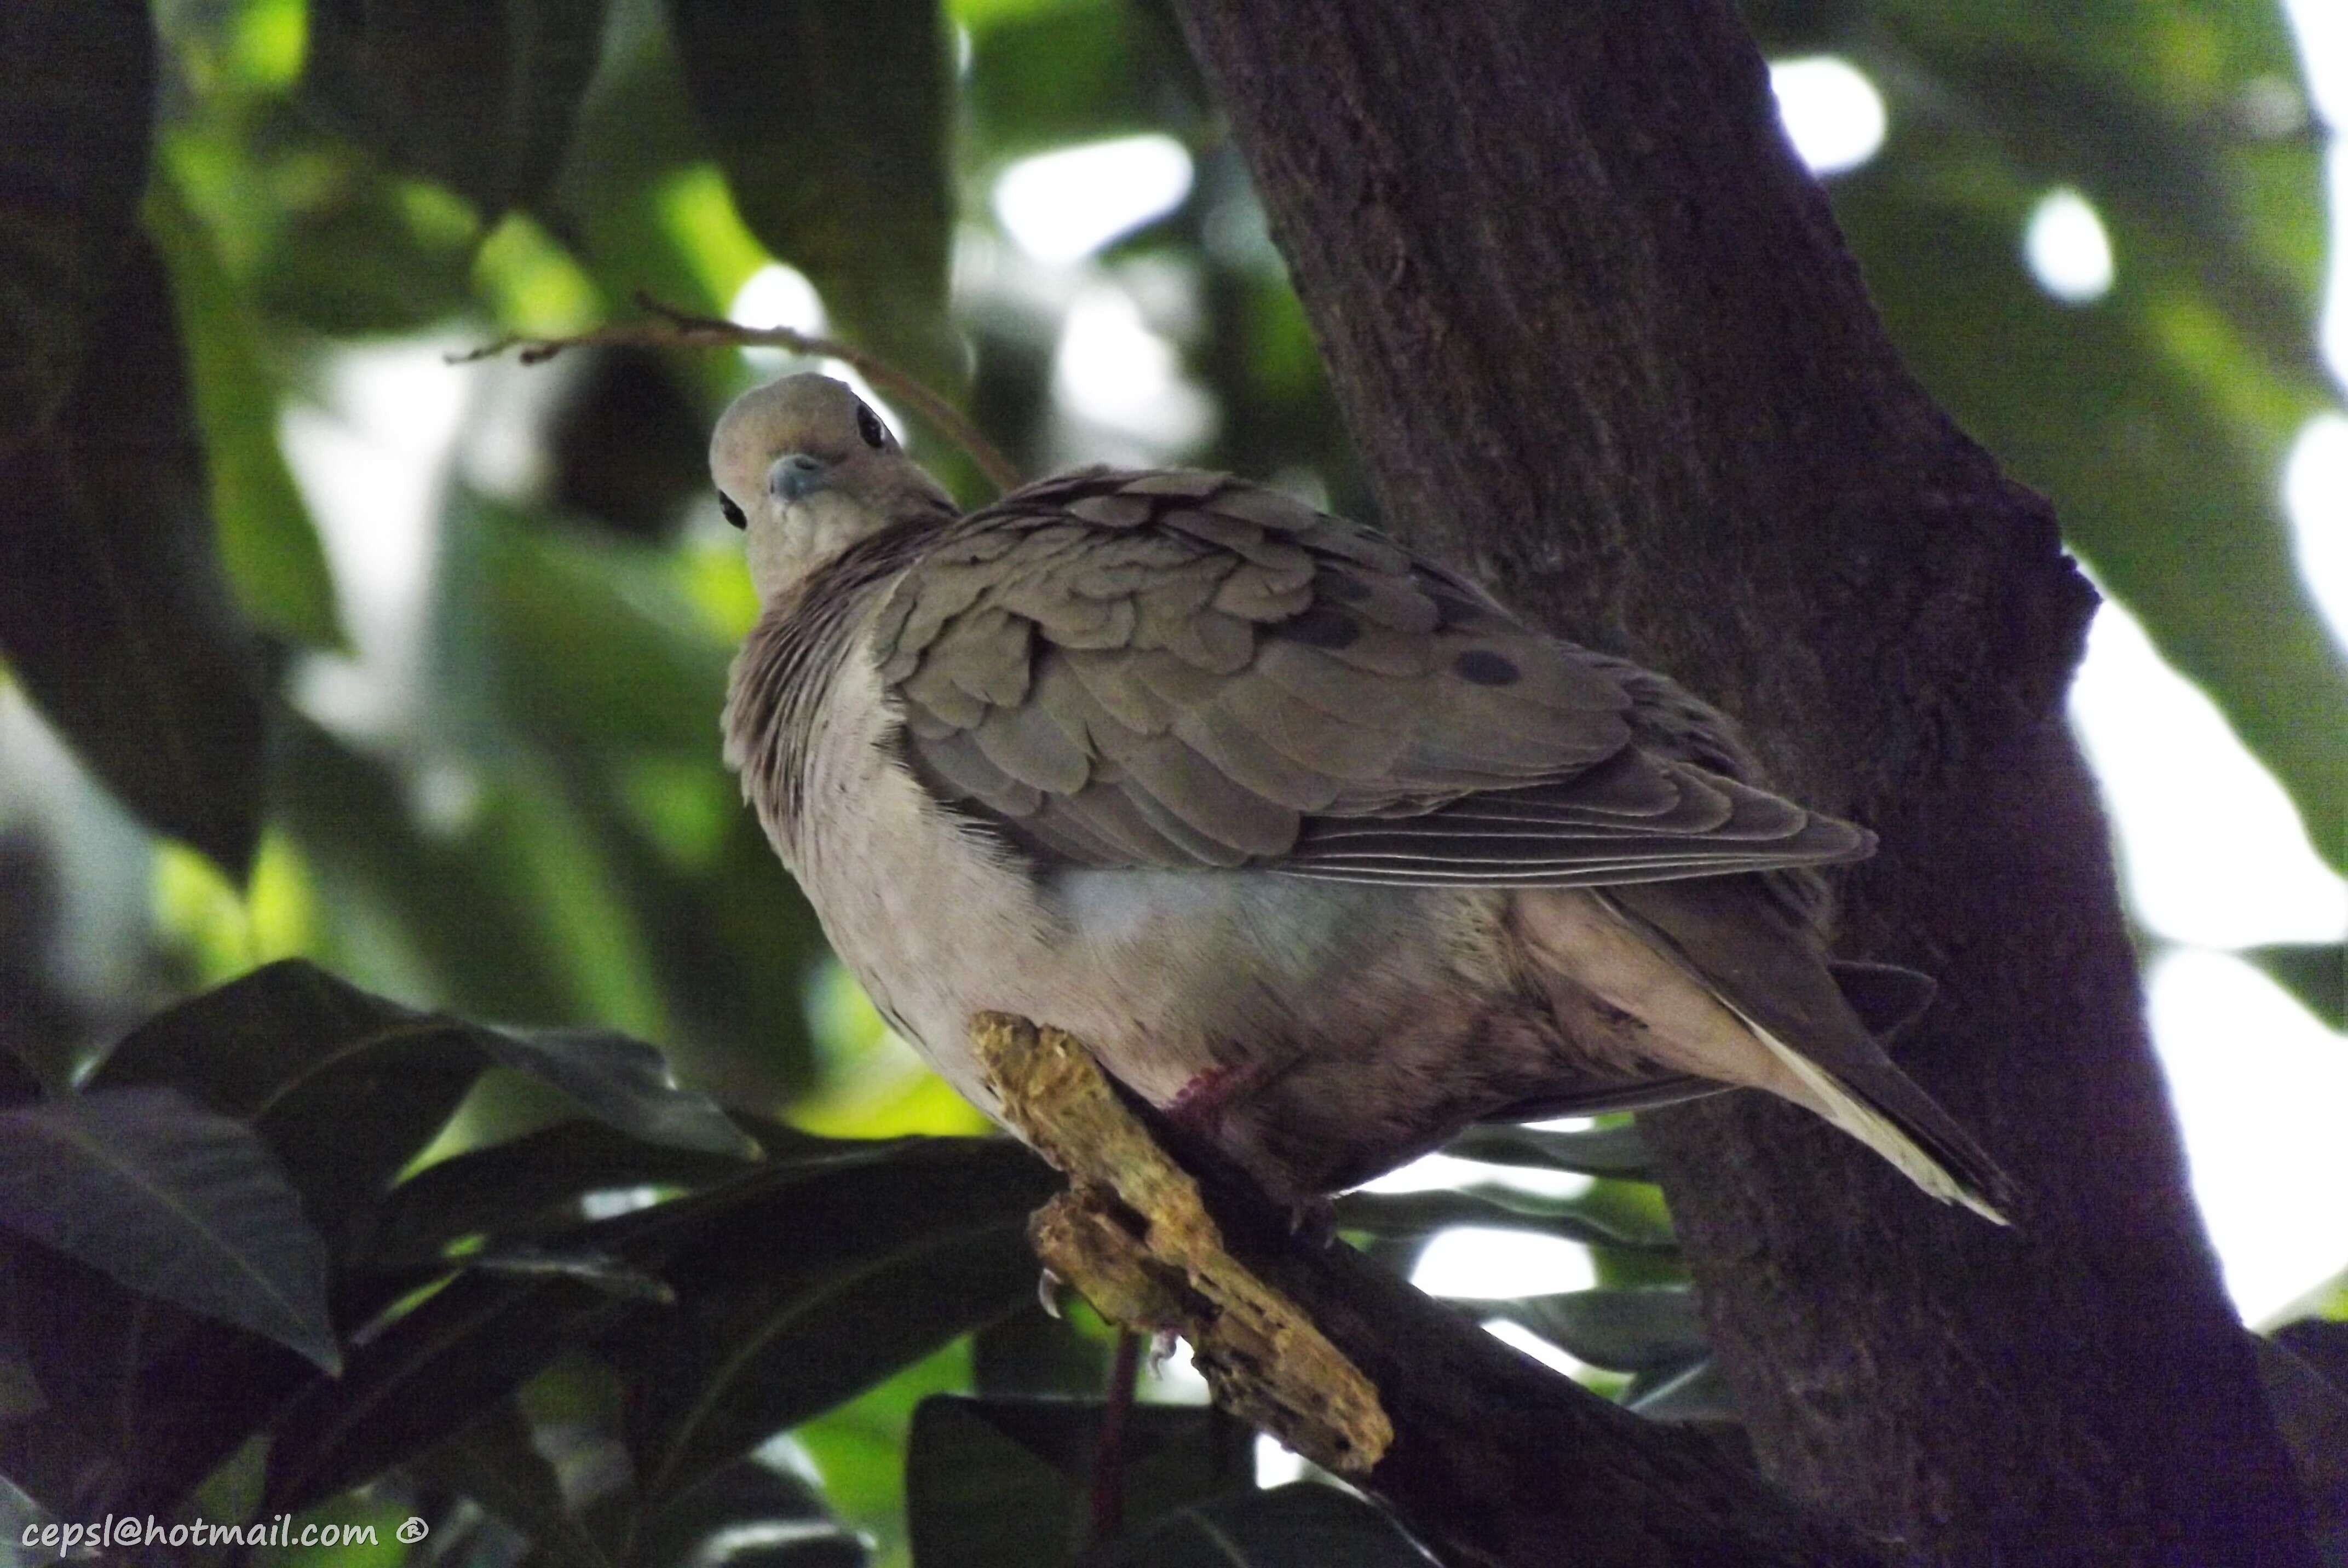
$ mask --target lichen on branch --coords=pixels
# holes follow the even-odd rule
[[[1331,1343],[1301,1307],[1232,1256],[1193,1176],[1174,1161],[1117,1094],[1084,1044],[1060,1031],[1003,1014],[982,1014],[973,1021],[973,1040],[1008,1122],[1069,1180],[1069,1187],[1032,1216],[1029,1235],[1045,1266],[1081,1292],[1107,1317],[1134,1330],[1180,1334],[1221,1404],[1317,1463],[1340,1473],[1365,1475],[1385,1453],[1395,1435],[1375,1384]]]

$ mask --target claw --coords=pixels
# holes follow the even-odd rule
[[[1155,1377],[1160,1374],[1164,1366],[1173,1356],[1179,1342],[1179,1336],[1172,1329],[1159,1329],[1152,1335],[1148,1358],[1148,1365],[1150,1375]]]
[[[1040,1270],[1037,1282],[1037,1300],[1043,1310],[1056,1321],[1063,1317],[1060,1297],[1066,1283],[1050,1268],[1046,1267]]]

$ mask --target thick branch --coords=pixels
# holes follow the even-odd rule
[[[1451,1563],[1538,1568],[1570,1561],[1596,1568],[1797,1564],[1856,1568],[1883,1561],[1844,1531],[1798,1507],[1699,1432],[1643,1420],[1534,1362],[1343,1245],[1301,1237],[1261,1193],[1207,1150],[1183,1143],[1178,1166],[1130,1104],[1117,1094],[1079,1042],[1014,1018],[982,1018],[973,1035],[1010,1122],[1071,1179],[1070,1190],[1038,1214],[1030,1230],[1045,1262],[1109,1317],[1131,1328],[1181,1333],[1220,1403],[1381,1496]]]
[[[1942,999],[1902,1051],[1914,1075],[1975,1129],[2034,1195],[2017,1235],[1931,1210],[1848,1141],[1760,1097],[1738,1096],[1652,1117],[1670,1197],[1722,1358],[1765,1466],[1798,1491],[1941,1562],[2309,1562],[2302,1508],[2185,1184],[2180,1151],[2147,1041],[2099,811],[2060,713],[2092,596],[2064,558],[2045,504],[2006,482],[1908,378],[1874,318],[1819,192],[1782,143],[1760,58],[1725,0],[1502,0],[1451,5],[1177,0],[1188,35],[1231,118],[1390,522],[1463,560],[1568,636],[1642,657],[1742,716],[1784,784],[1872,824],[1885,847],[1847,884],[1846,948],[1935,972]]]

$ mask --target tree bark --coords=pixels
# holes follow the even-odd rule
[[[1735,1096],[1647,1118],[1715,1341],[1766,1471],[1797,1492],[1931,1563],[2312,1563],[2303,1508],[2186,1184],[2176,1130],[2148,1045],[2099,807],[2060,710],[2094,600],[2041,499],[2008,481],[1908,377],[1873,314],[1819,190],[1785,146],[1756,48],[1722,0],[1625,5],[1535,0],[1437,5],[1333,0],[1309,6],[1177,0],[1189,38],[1231,118],[1391,526],[1468,565],[1563,634],[1659,667],[1742,718],[1782,786],[1876,827],[1884,847],[1844,881],[1841,949],[1936,973],[1942,997],[1901,1053],[1904,1065],[2004,1161],[2029,1195],[2013,1232],[1924,1202],[1849,1140],[1761,1096]]]

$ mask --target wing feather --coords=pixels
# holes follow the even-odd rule
[[[1864,856],[1870,835],[1733,778],[1741,753],[1725,721],[1662,678],[1548,637],[1518,621],[1475,586],[1362,527],[1325,517],[1289,497],[1205,472],[1096,469],[1027,487],[943,530],[868,624],[877,669],[905,716],[905,753],[929,787],[1044,857],[1086,865],[1268,867],[1301,876],[1419,886],[1597,886],[1805,866]]]

